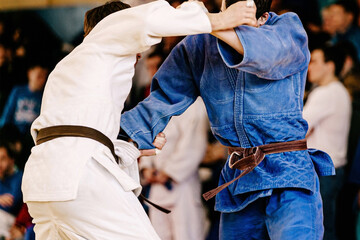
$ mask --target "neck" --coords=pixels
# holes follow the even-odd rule
[[[333,75],[330,75],[326,77],[318,84],[321,86],[325,86],[333,82],[338,81],[338,78],[337,77]]]

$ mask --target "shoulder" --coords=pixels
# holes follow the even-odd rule
[[[23,173],[22,171],[18,170],[17,170],[11,175],[7,176],[6,181],[12,185],[17,185],[21,184]]]
[[[270,15],[269,19],[266,24],[268,25],[272,25],[277,23],[290,24],[288,23],[292,24],[294,23],[301,24],[301,21],[299,17],[296,13],[292,12],[289,12],[279,15],[273,12],[270,12],[269,15]]]
[[[12,96],[13,95],[16,95],[21,94],[28,91],[28,86],[26,85],[17,85],[13,87],[11,91]]]
[[[328,86],[317,86],[310,92],[309,97],[310,102],[314,101],[314,100],[318,101],[322,101],[327,102],[328,100],[326,99],[331,98],[332,94],[332,92],[329,88]]]
[[[18,183],[22,181],[23,171],[19,170],[15,170],[17,171],[13,174],[13,178],[14,182],[18,182]]]
[[[338,81],[331,84],[330,83],[331,90],[334,95],[339,97],[342,98],[349,98],[350,100],[350,96],[348,91],[345,87],[342,82]]]

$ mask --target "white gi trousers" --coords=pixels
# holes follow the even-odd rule
[[[137,239],[156,240],[160,239],[153,228],[143,208],[135,195],[132,191],[125,192],[117,180],[100,164],[94,159],[90,159],[87,163],[80,181],[77,198],[69,201],[35,202],[27,202],[31,216],[35,219],[36,240],[49,240],[86,239],[117,240],[115,239],[128,240]]]

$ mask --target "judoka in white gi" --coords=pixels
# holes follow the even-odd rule
[[[152,224],[162,240],[181,240],[185,239],[194,240],[198,240],[205,239],[205,215],[201,200],[201,185],[198,172],[199,165],[203,159],[207,149],[209,124],[204,104],[201,98],[198,98],[182,115],[173,117],[167,126],[164,131],[167,141],[160,154],[155,156],[143,157],[140,160],[140,168],[146,180],[151,183],[149,199],[170,210],[171,214],[165,214],[154,208],[149,208],[149,216]]]
[[[89,127],[100,131],[114,142],[116,154],[121,157],[121,166],[117,165],[113,156],[107,147],[99,142],[84,137],[61,137],[45,142],[34,147],[25,168],[22,187],[24,200],[28,205],[30,214],[34,218],[36,238],[40,240],[47,239],[100,239],[104,240],[127,239],[159,239],[136,196],[141,188],[139,184],[136,160],[140,154],[137,148],[128,143],[115,140],[119,132],[121,112],[124,102],[130,90],[137,54],[160,42],[161,37],[202,33],[207,33],[217,30],[231,28],[244,23],[253,24],[253,19],[238,15],[236,7],[244,7],[240,3],[220,14],[208,14],[203,6],[196,2],[185,2],[180,9],[174,9],[166,1],[160,0],[136,7],[120,10],[127,7],[117,0],[94,9],[100,13],[95,16],[96,24],[88,26],[90,13],[86,14],[84,27],[86,36],[81,44],[62,60],[57,65],[49,76],[44,92],[40,116],[34,122],[30,131],[35,141],[39,129],[59,125],[76,125]]]

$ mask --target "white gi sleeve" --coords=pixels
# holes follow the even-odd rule
[[[121,56],[143,52],[151,46],[160,42],[162,37],[171,36],[178,36],[212,32],[211,24],[203,8],[195,2],[186,2],[182,4],[180,8],[174,9],[167,1],[161,0],[122,10],[115,13],[111,14],[98,23],[84,40],[84,44],[90,44],[94,47],[101,47],[106,53],[106,49],[109,54],[118,54]]]

